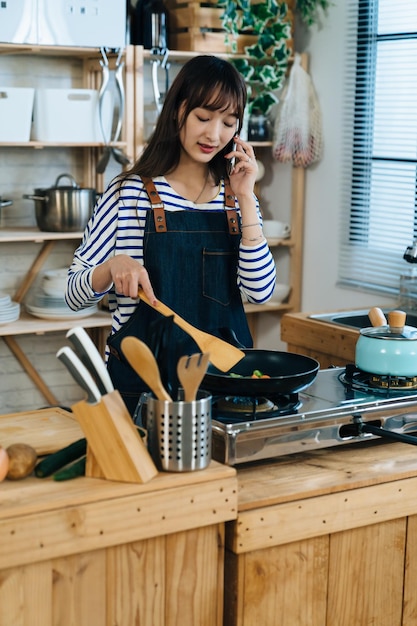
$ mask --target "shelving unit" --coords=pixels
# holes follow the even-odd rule
[[[104,351],[105,339],[111,326],[111,317],[108,312],[100,311],[96,314],[85,317],[73,316],[65,319],[47,320],[34,317],[22,311],[18,321],[0,326],[0,336],[14,356],[45,398],[51,404],[59,404],[52,392],[14,338],[23,335],[42,335],[52,332],[65,331],[80,324],[88,330],[100,350]],[[0,244],[4,245],[23,242],[40,243],[41,246],[13,297],[14,301],[21,303],[57,243],[70,240],[80,240],[83,233],[42,232],[37,229],[19,228],[1,228],[0,233]],[[101,81],[100,51],[89,48],[68,48],[64,47],[0,44],[0,56],[11,55],[19,55],[23,57],[30,55],[52,56],[65,58],[74,57],[82,62],[83,84],[85,88],[98,89]],[[135,105],[140,99],[136,93],[138,72],[137,67],[141,62],[141,51],[131,46],[125,49],[125,81],[127,94],[122,139],[112,145],[122,149],[133,158],[136,154],[136,147],[141,136],[141,125],[137,128],[137,110]],[[51,150],[55,148],[82,149],[83,161],[84,184],[96,188],[98,192],[102,192],[104,187],[104,176],[96,173],[96,164],[104,144],[99,142],[87,143],[27,141],[29,142],[0,142],[0,147],[9,149],[22,148],[30,150]],[[111,55],[110,64],[115,59]]]

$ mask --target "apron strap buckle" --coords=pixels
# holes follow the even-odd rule
[[[142,179],[151,204],[154,218],[156,232],[167,232],[167,228],[164,207],[164,205],[156,189],[152,179],[143,177]]]

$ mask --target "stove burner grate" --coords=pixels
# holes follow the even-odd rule
[[[410,389],[417,389],[417,377],[394,376],[388,375],[378,375],[370,374],[370,384],[372,387],[376,387],[385,389],[389,388],[405,390]]]
[[[403,392],[408,390],[412,391],[417,389],[417,376],[412,377],[372,374],[361,370],[352,364],[348,364],[343,372],[340,374],[339,379],[345,386],[363,391],[367,391],[372,393],[380,391],[381,392]]]
[[[256,420],[289,415],[295,413],[301,404],[297,393],[273,395],[267,398],[263,397],[248,397],[232,396],[218,397],[213,399],[212,408],[212,418],[224,423],[238,423],[250,420]]]

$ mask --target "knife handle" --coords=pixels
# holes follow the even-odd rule
[[[67,332],[66,337],[70,340],[74,347],[76,352],[95,380],[102,394],[110,393],[115,390],[113,384],[106,366],[98,350],[88,334],[82,327],[74,327]]]
[[[101,399],[101,395],[99,390],[91,375],[79,358],[71,348],[65,346],[59,350],[56,355],[59,360],[66,366],[69,372],[75,380],[87,394],[89,404],[95,404],[99,403]]]

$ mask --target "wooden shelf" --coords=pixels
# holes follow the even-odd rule
[[[14,322],[0,325],[0,336],[12,336],[32,334],[41,335],[46,333],[66,331],[77,326],[81,326],[85,328],[100,328],[111,327],[111,317],[110,313],[102,311],[90,316],[69,318],[60,320],[59,319],[49,320],[38,318],[27,313],[23,310],[18,320]]]
[[[76,239],[80,240],[83,236],[83,232],[49,232],[41,231],[37,228],[28,228],[4,228],[0,229],[0,243],[21,242],[29,241],[34,242],[56,241],[61,240],[69,240]]]
[[[31,141],[33,140],[25,142],[0,142],[0,147],[17,148],[31,148],[35,149],[54,148],[102,148],[106,145],[102,142],[91,142],[87,143],[75,142],[51,142]],[[126,148],[126,142],[116,142],[109,144],[111,147]]]
[[[95,57],[101,58],[100,48],[90,47],[75,47],[61,46],[26,44],[0,43],[0,55],[19,55],[38,54],[41,56],[55,56],[60,57],[64,56],[73,57],[80,57],[84,58]]]

